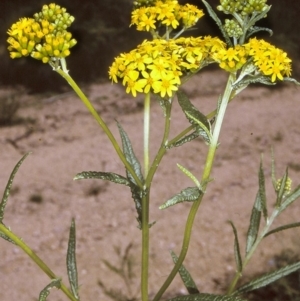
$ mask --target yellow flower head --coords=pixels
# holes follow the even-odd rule
[[[121,79],[123,85],[126,86],[126,93],[132,93],[135,97],[137,92],[147,93],[150,92],[158,94],[162,97],[166,96],[171,97],[174,91],[176,91],[181,83],[181,78],[197,71],[204,65],[213,62],[212,55],[216,50],[225,46],[218,38],[204,37],[195,38],[192,37],[188,38],[182,38],[171,40],[156,39],[152,41],[145,41],[135,49],[128,53],[123,53],[115,59],[109,70],[109,76],[114,83]]]
[[[50,60],[54,60],[68,56],[71,53],[69,49],[77,43],[75,39],[72,39],[72,34],[66,31],[66,30],[74,20],[74,17],[67,13],[65,8],[62,8],[58,5],[53,3],[43,6],[42,12],[34,14],[34,18],[22,18],[17,22],[12,25],[8,32],[9,37],[7,41],[9,45],[8,48],[11,58],[19,58],[23,56],[31,55],[33,58],[41,60],[45,63],[49,62]]]
[[[287,53],[280,49],[263,40],[258,40],[255,38],[250,39],[248,43],[244,45],[247,50],[252,58],[259,71],[263,74],[271,77],[271,81],[274,82],[278,79],[282,81],[284,76],[291,76],[291,65],[292,59],[288,58]]]
[[[238,70],[242,68],[242,67],[247,61],[248,57],[248,53],[246,48],[240,45],[236,45],[235,47],[231,47],[227,49],[224,48],[214,53],[213,58],[218,62],[220,67],[225,70],[229,72],[233,72]]]

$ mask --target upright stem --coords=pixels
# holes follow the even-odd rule
[[[148,301],[148,280],[149,258],[149,189],[146,190],[142,199],[142,256],[141,277],[141,289],[142,301]]]
[[[150,190],[153,177],[157,169],[162,158],[166,151],[166,145],[169,133],[170,127],[170,118],[171,104],[172,104],[171,99],[166,103],[165,124],[164,133],[160,148],[149,170],[145,168],[145,175],[144,194],[142,200],[142,254],[141,285],[141,289],[142,301],[148,301],[148,280],[149,258],[149,247],[150,243],[149,236],[149,210]],[[145,120],[149,119],[149,116],[146,116],[148,113],[150,116],[150,104],[146,104],[147,101],[150,101],[150,95],[148,100],[146,97],[145,100]],[[145,129],[145,135],[149,135],[149,131]],[[145,122],[146,125],[149,122]]]
[[[124,155],[115,138],[104,121],[103,120],[99,115],[93,106],[85,95],[82,91],[74,81],[67,73],[60,69],[55,69],[55,71],[59,73],[70,85],[82,101],[87,108],[98,123],[102,128],[111,142],[117,153],[120,159],[133,177],[137,185],[142,189],[143,185],[133,169],[126,159]]]
[[[12,232],[5,227],[1,222],[0,224],[0,232],[4,233],[7,236],[29,256],[51,280],[59,278],[52,272],[52,271],[34,252],[27,244]],[[78,301],[72,294],[66,286],[62,283],[60,288],[70,300],[74,301]]]
[[[225,114],[228,103],[231,97],[233,91],[232,86],[233,81],[234,83],[235,74],[230,74],[227,83],[220,105],[217,115],[214,129],[206,160],[205,166],[201,180],[203,191],[205,191],[208,181],[209,181],[212,168],[217,147],[222,124]],[[198,209],[201,203],[204,194],[201,193],[198,200],[194,202],[191,208],[189,215],[187,219],[181,251],[177,261],[174,267],[166,280],[152,301],[159,301],[165,291],[169,286],[173,280],[182,264],[187,254],[191,236],[193,225],[196,215]]]
[[[149,169],[149,145],[150,125],[150,92],[145,95],[144,106],[144,173],[146,179]]]
[[[233,293],[239,279],[240,279],[245,268],[248,264],[258,246],[264,237],[265,235],[269,230],[275,218],[278,216],[279,212],[277,208],[273,211],[273,212],[271,216],[267,221],[265,225],[260,234],[253,245],[250,249],[245,258],[242,264],[242,268],[241,271],[237,271],[235,275],[235,276],[230,284],[228,289],[227,291],[227,295],[229,295]]]

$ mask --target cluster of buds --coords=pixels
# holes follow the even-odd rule
[[[244,16],[246,15],[250,15],[254,13],[259,13],[267,9],[267,5],[266,4],[267,0],[220,0],[220,5],[216,8],[220,11],[222,11],[227,14],[232,14],[236,13]]]
[[[44,63],[48,63],[50,60],[55,61],[59,59],[67,57],[70,53],[70,49],[78,42],[74,39],[72,39],[72,34],[66,30],[71,25],[75,18],[68,13],[67,13],[65,8],[62,8],[58,5],[52,3],[49,5],[44,5],[41,12],[34,14],[34,18],[23,18],[12,25],[8,32],[9,37],[7,41],[9,45],[8,49],[10,53],[11,58],[18,58],[31,55],[34,58],[40,60]]]
[[[134,10],[135,9],[142,7],[148,7],[153,5],[153,3],[157,0],[137,0],[133,1]]]
[[[243,31],[240,25],[234,20],[225,19],[225,21],[224,28],[227,33],[229,37],[233,37],[237,39],[243,35]]]

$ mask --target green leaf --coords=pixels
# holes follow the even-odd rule
[[[160,209],[164,209],[174,205],[178,203],[185,202],[185,201],[189,202],[193,202],[199,199],[200,196],[202,192],[200,191],[198,187],[189,187],[184,189],[178,194],[177,194],[168,200],[162,205],[158,208]]]
[[[285,187],[286,187],[286,183],[288,180],[288,168],[286,168],[286,171],[284,175],[281,180],[280,188],[277,190],[274,191],[277,193],[276,206],[277,207],[279,207],[281,204],[286,192]]]
[[[268,232],[264,235],[264,238],[268,236],[277,232],[278,232],[289,229],[297,227],[300,227],[300,222],[296,222],[298,223],[293,223],[281,226],[272,230]]]
[[[276,178],[275,167],[275,160],[273,148],[272,147],[271,156],[271,175],[273,187],[276,193],[277,180]]]
[[[69,236],[68,247],[66,264],[67,262],[67,269],[69,281],[71,288],[71,290],[75,298],[79,300],[78,289],[79,289],[78,284],[78,277],[76,259],[76,232],[75,221],[76,220],[72,219]]]
[[[141,166],[133,150],[131,142],[127,134],[123,129],[121,125],[117,122],[122,142],[123,151],[126,159],[131,166],[135,172],[137,176],[141,181],[142,182],[144,181],[141,169]],[[135,180],[134,179],[130,173],[126,170],[128,180],[129,180],[135,184],[136,184]]]
[[[242,260],[240,250],[239,244],[237,231],[235,226],[234,225],[232,221],[229,221],[230,225],[231,224],[234,234],[235,239],[234,240],[234,249],[235,259],[238,273],[242,271]]]
[[[252,27],[248,30],[247,36],[246,34],[246,39],[247,41],[249,37],[255,33],[262,31],[265,31],[269,33],[271,37],[273,35],[273,31],[271,29],[263,27],[254,26]]]
[[[260,223],[261,217],[261,213],[262,209],[261,206],[261,202],[259,193],[257,193],[256,199],[253,206],[251,215],[250,222],[247,234],[246,253],[247,255],[248,253],[255,242],[256,241],[259,230]]]
[[[5,188],[1,203],[0,204],[0,222],[2,222],[4,217],[4,212],[8,199],[13,181],[16,174],[19,168],[28,155],[32,153],[30,152],[28,152],[21,158],[14,168],[10,176],[7,184]]]
[[[209,14],[216,23],[220,30],[225,40],[228,47],[232,47],[233,46],[229,36],[228,35],[223,26],[221,21],[216,14],[210,5],[204,0],[202,0],[207,9]]]
[[[193,279],[188,271],[183,264],[178,271],[183,282],[185,286],[189,293],[190,294],[199,294],[199,291]],[[178,258],[174,252],[172,251],[170,251],[173,261],[176,264],[178,260]]]
[[[129,138],[127,134],[123,129],[119,123],[117,123],[119,130],[122,142],[123,151],[126,159],[130,165],[131,165],[137,176],[141,181],[142,182],[144,182],[143,175],[142,176],[141,166],[134,152]],[[141,229],[142,221],[142,201],[143,193],[144,193],[136,184],[136,182],[131,174],[126,170],[127,179],[129,180],[129,185],[131,190],[133,201],[134,199],[136,210],[138,214],[137,220],[139,224],[139,228]]]
[[[234,293],[234,295],[238,294],[242,294],[251,291],[265,286],[271,283],[296,271],[300,269],[300,262],[298,262],[293,264],[287,265],[287,266],[270,273],[264,275],[248,283],[237,289]]]
[[[288,77],[284,77],[283,80],[284,81],[288,81],[293,83],[297,85],[300,85],[300,81],[299,83],[296,79]]]
[[[203,190],[202,189],[200,182],[197,179],[191,172],[181,165],[179,164],[177,164],[178,168],[186,175],[195,183],[199,190]]]
[[[280,207],[279,210],[281,212],[287,208],[290,205],[298,198],[300,197],[300,185],[298,185],[291,193],[287,195],[284,202],[283,201]]]
[[[138,214],[137,219],[139,225],[138,228],[141,229],[142,229],[142,202],[143,192],[138,186],[131,182],[130,183],[130,188],[133,200],[134,200],[136,210],[137,214]]]
[[[55,279],[51,281],[51,283],[46,286],[40,293],[39,297],[39,301],[45,301],[50,293],[50,289],[54,287],[58,288],[58,290],[61,286],[61,279]]]
[[[169,149],[173,147],[177,147],[182,145],[193,140],[198,137],[199,137],[201,129],[199,128],[201,127],[197,127],[197,131],[195,131],[192,133],[188,135],[187,135],[173,143],[167,146],[167,149]],[[203,138],[204,133],[206,136],[205,131],[201,130],[203,131],[203,135],[201,135]]]
[[[198,120],[188,113],[186,113],[186,117],[187,115],[191,120],[195,121],[198,125],[198,128],[197,126],[196,130],[200,136],[204,139],[207,144],[209,145],[212,139],[212,136],[209,129],[200,121]]]
[[[124,177],[118,174],[111,172],[105,172],[87,171],[83,171],[85,172],[78,173],[74,178],[74,180],[87,179],[98,179],[107,180],[118,184],[122,184],[128,186],[130,186],[130,182]]]
[[[166,300],[169,301],[245,301],[247,300],[240,298],[242,297],[237,296],[229,295],[231,296],[225,295],[218,295],[201,293],[199,294],[195,294],[191,295],[181,296]]]
[[[268,216],[266,201],[266,197],[265,182],[264,172],[262,163],[262,159],[260,163],[259,174],[259,195],[261,203],[262,210],[265,220],[267,220]]]
[[[189,122],[193,125],[198,125],[202,130],[203,131],[199,131],[199,135],[203,135],[204,133],[204,138],[206,141],[210,141],[210,124],[208,120],[205,115],[200,112],[199,111],[190,101],[186,94],[183,91],[179,90],[177,92],[178,102],[182,109],[185,115]]]
[[[274,85],[277,83],[275,82],[271,82],[270,77],[265,76],[258,74],[256,75],[249,75],[244,79],[241,81],[240,81],[234,85],[234,90],[236,91],[236,95],[246,88],[249,84],[262,83],[260,84],[270,85]]]

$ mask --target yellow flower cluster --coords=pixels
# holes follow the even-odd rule
[[[282,81],[284,76],[291,76],[291,59],[287,57],[287,53],[278,48],[263,40],[258,40],[255,38],[250,39],[248,43],[243,45],[238,45],[234,47],[220,49],[217,53],[214,54],[214,59],[218,62],[220,67],[225,70],[229,72],[233,72],[238,70],[250,59],[252,59],[259,72],[265,75],[270,77],[272,83],[278,79]]]
[[[12,25],[8,32],[9,37],[7,41],[9,45],[8,49],[10,53],[11,58],[19,58],[23,56],[31,55],[33,58],[41,60],[45,63],[49,62],[50,60],[54,60],[68,56],[71,53],[69,49],[77,43],[75,39],[72,39],[71,33],[66,31],[66,30],[74,20],[74,17],[67,13],[65,8],[63,8],[53,3],[49,5],[44,5],[41,12],[34,15],[34,18],[22,18],[17,22]]]
[[[110,68],[109,75],[112,81],[116,82],[120,79],[126,88],[126,92],[136,96],[137,92],[147,93],[150,92],[158,94],[162,97],[166,96],[171,97],[173,92],[177,90],[183,76],[193,73],[200,69],[204,65],[213,62],[212,56],[221,49],[225,47],[225,44],[217,38],[208,37],[200,38],[181,38],[168,40],[158,39],[151,41],[146,40],[135,49],[128,53],[124,53],[117,57]]]
[[[247,62],[247,58],[248,54],[245,48],[246,47],[244,47],[240,45],[236,45],[235,47],[231,47],[227,49],[220,49],[220,51],[214,54],[214,59],[218,62],[220,67],[225,70],[229,72],[233,72],[238,70]]]
[[[283,76],[291,76],[291,65],[292,59],[288,58],[287,53],[280,49],[263,40],[258,40],[255,38],[250,39],[248,43],[244,45],[246,50],[253,59],[255,64],[263,74],[271,77],[271,81],[275,83],[276,79],[283,80]]]
[[[136,9],[132,12],[131,25],[136,25],[138,31],[156,31],[160,25],[170,27],[176,29],[180,24],[184,29],[189,28],[195,25],[198,20],[204,15],[202,10],[200,10],[195,6],[189,4],[183,5],[179,5],[177,0],[159,0],[157,1],[153,1],[152,6],[142,6]]]

